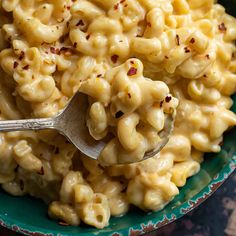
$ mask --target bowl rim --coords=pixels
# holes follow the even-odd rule
[[[109,236],[118,236],[127,235],[132,236],[145,234],[158,229],[169,224],[178,219],[182,217],[194,209],[202,203],[214,193],[228,178],[236,169],[236,153],[234,153],[232,157],[225,165],[218,174],[217,174],[212,178],[211,182],[198,193],[191,198],[190,200],[186,201],[179,206],[175,208],[169,213],[163,215],[162,220],[158,220],[155,216],[152,220],[146,220],[142,223],[138,223],[129,227],[115,231],[111,232],[103,232],[98,230],[96,235]],[[4,227],[15,232],[20,233],[25,235],[36,236],[52,236],[56,235],[61,236],[67,236],[59,233],[55,230],[50,232],[46,229],[24,224],[24,223],[17,220],[14,220],[1,214],[0,215],[0,226]],[[87,236],[87,233],[80,233],[81,236]],[[77,235],[78,231],[77,233],[71,233],[66,235]]]

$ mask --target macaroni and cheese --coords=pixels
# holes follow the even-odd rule
[[[100,229],[108,225],[110,217],[124,215],[132,204],[144,210],[162,210],[179,192],[178,187],[184,186],[188,178],[198,173],[205,152],[220,152],[223,133],[230,127],[236,125],[236,116],[230,109],[232,102],[231,96],[236,90],[236,19],[225,13],[225,9],[213,0],[12,0],[0,0],[0,120],[53,117],[65,107],[72,96],[78,91],[88,95],[89,103],[87,126],[92,137],[98,141],[112,133],[113,137],[101,153],[100,162],[92,160],[78,152],[65,138],[53,131],[0,133],[0,183],[3,189],[14,196],[30,195],[44,200],[49,205],[48,216],[70,225],[78,225],[82,222]],[[155,148],[159,140],[159,132],[164,129],[165,115],[176,111],[175,129],[167,145],[159,154],[147,160],[133,164],[113,165],[118,162],[128,160],[134,161],[141,160],[145,152]]]

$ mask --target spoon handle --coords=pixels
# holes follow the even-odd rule
[[[0,121],[0,132],[21,131],[34,130],[52,129],[55,129],[55,122],[54,120],[49,118],[44,118],[46,119],[34,119],[16,120],[12,120]]]

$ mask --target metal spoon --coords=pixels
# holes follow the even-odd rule
[[[103,140],[99,141],[94,140],[89,133],[86,123],[86,117],[88,106],[88,101],[87,96],[83,94],[78,92],[74,96],[69,103],[66,108],[62,111],[54,118],[34,119],[14,120],[0,121],[0,132],[20,131],[35,130],[53,129],[59,131],[59,133],[65,136],[76,148],[89,157],[96,160],[99,158],[101,152],[107,143]],[[151,151],[146,153],[143,160],[152,157],[158,153],[166,145],[173,130],[174,124],[174,115],[167,115],[164,128],[159,134],[161,140],[155,149]]]

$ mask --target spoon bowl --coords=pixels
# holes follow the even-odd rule
[[[96,141],[89,133],[86,123],[87,112],[89,104],[88,103],[88,97],[80,92],[77,92],[70,101],[68,105],[56,116],[54,118],[36,119],[15,120],[7,121],[0,121],[0,132],[18,131],[33,130],[54,129],[58,131],[63,135],[79,150],[84,154],[89,157],[95,160],[98,160],[101,152],[108,143],[107,139]],[[166,117],[164,129],[159,133],[160,141],[154,150],[145,153],[143,160],[147,159],[152,157],[161,151],[163,147],[167,144],[172,133],[174,126],[174,121],[175,113],[174,110],[172,114],[166,114]],[[128,160],[124,163],[133,163]],[[123,163],[116,163],[119,164],[125,164]]]

